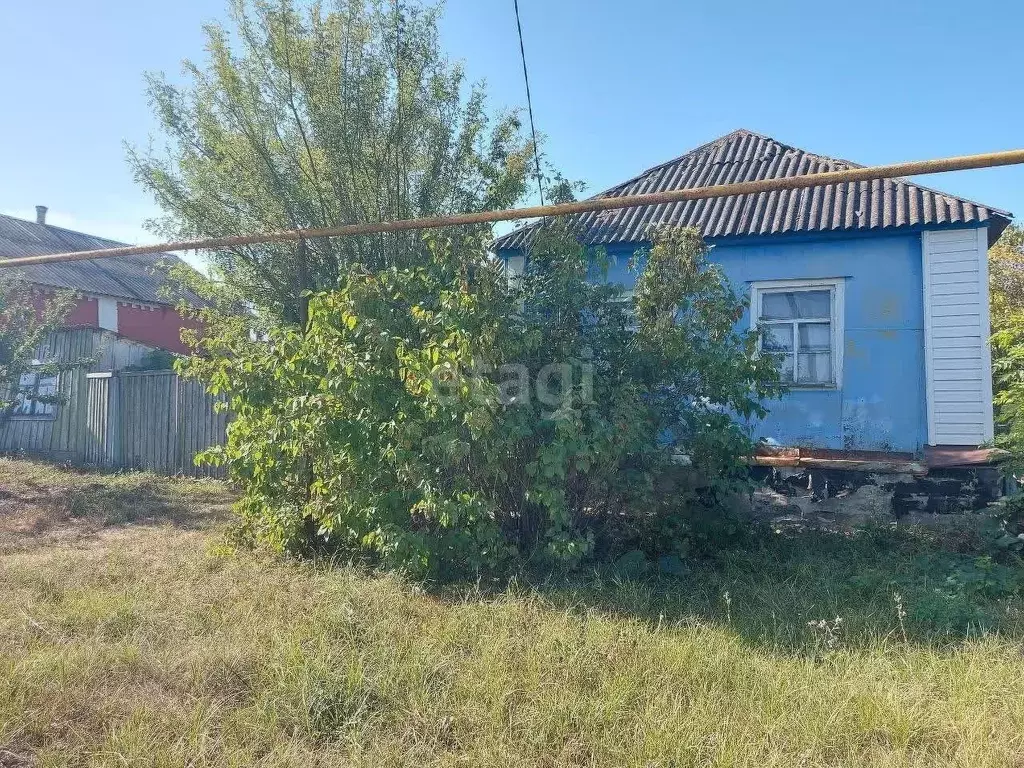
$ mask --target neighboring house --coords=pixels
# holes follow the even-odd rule
[[[631,287],[635,280],[626,263],[648,240],[652,225],[694,226],[714,247],[711,256],[736,288],[750,295],[750,309],[740,324],[761,327],[764,347],[783,355],[783,368],[792,390],[770,405],[770,415],[755,426],[755,435],[775,445],[802,448],[915,453],[929,446],[977,446],[993,439],[993,424],[988,306],[987,249],[1010,222],[1008,213],[926,188],[903,178],[737,196],[583,214],[574,218],[584,244],[606,248],[612,265],[609,279]],[[853,163],[812,154],[746,130],[738,130],[637,176],[599,195],[612,197],[857,168]],[[499,238],[492,246],[512,274],[524,268],[536,223]]]
[[[42,396],[57,392],[63,397],[60,403],[45,402],[44,398],[24,397],[0,429],[0,451],[26,451],[69,461],[131,466],[153,464],[148,457],[159,448],[161,463],[173,463],[161,441],[179,442],[173,431],[176,415],[184,408],[179,391],[187,391],[171,373],[151,382],[154,394],[149,402],[141,401],[133,407],[131,425],[125,417],[120,424],[106,413],[117,409],[122,390],[134,392],[147,382],[132,382],[130,389],[105,381],[127,368],[145,367],[159,350],[180,354],[189,352],[180,340],[181,328],[197,328],[197,322],[178,313],[175,300],[164,294],[167,278],[162,266],[182,263],[170,253],[28,266],[18,272],[39,289],[40,302],[55,290],[70,289],[76,293],[76,303],[61,326],[38,352],[40,361],[88,361],[87,365],[53,377],[27,372],[20,384]],[[0,259],[114,247],[122,244],[45,223],[46,208],[39,205],[35,223],[0,214]],[[142,423],[141,417],[152,417],[153,423],[145,422],[144,436],[152,445],[146,450],[134,449],[125,457],[121,445],[139,443],[125,431]],[[203,430],[208,421],[217,427],[207,431],[219,435],[220,422],[208,417],[203,393],[187,390],[190,400],[201,406]],[[197,305],[201,299],[188,293],[185,300]],[[200,443],[208,438],[202,431]]]
[[[76,305],[64,322],[67,328],[92,328],[110,331],[122,339],[181,354],[188,351],[180,340],[182,327],[196,328],[195,321],[180,314],[175,307],[176,301],[162,294],[167,282],[165,272],[157,265],[176,265],[182,262],[173,254],[156,254],[30,266],[20,269],[21,274],[44,292],[60,289],[70,289],[80,294]],[[0,214],[0,259],[117,247],[125,244],[46,224],[46,207],[37,205],[37,220],[32,222]]]

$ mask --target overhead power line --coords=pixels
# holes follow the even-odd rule
[[[536,170],[540,205],[544,206],[544,198],[541,168],[539,158],[539,146],[536,134],[529,79],[523,39],[518,0],[513,0],[521,55],[531,133],[535,155]]]
[[[343,237],[393,232],[430,229],[621,209],[810,187],[971,169],[1024,164],[1024,148],[1006,151],[857,168],[788,177],[616,197],[595,198],[567,203],[384,222],[357,223],[317,229],[298,229],[243,235],[176,241],[144,246],[130,246],[0,260],[1,268],[159,253],[172,251],[212,249],[326,237]]]

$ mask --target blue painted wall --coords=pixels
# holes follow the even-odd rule
[[[750,281],[792,279],[845,278],[845,298],[843,383],[840,389],[793,389],[779,400],[769,403],[770,416],[754,425],[755,436],[788,446],[917,452],[927,441],[922,264],[920,231],[886,236],[833,237],[827,236],[781,237],[714,241],[711,255],[739,291],[749,293]],[[639,245],[610,246],[613,265],[609,279],[630,286],[636,281],[626,264]],[[739,322],[745,328],[750,326],[747,314]]]

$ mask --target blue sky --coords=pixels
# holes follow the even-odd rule
[[[520,0],[538,129],[548,137],[548,157],[570,178],[585,180],[593,193],[741,126],[815,152],[869,164],[1024,147],[1024,109],[1018,90],[1024,68],[1024,4],[1017,2],[964,3],[866,0],[860,3],[649,0]],[[225,16],[222,0],[177,0],[158,3],[129,0],[51,0],[47,3],[3,2],[0,14],[4,43],[0,47],[0,212],[31,218],[36,203],[50,206],[50,222],[129,242],[154,242],[142,222],[157,210],[135,184],[124,160],[123,142],[144,143],[154,127],[144,95],[143,71],[156,69],[177,77],[180,59],[202,57],[202,23]],[[443,27],[443,43],[450,57],[464,60],[471,79],[486,79],[494,107],[518,107],[525,102],[511,0],[448,0]],[[930,176],[923,183],[1024,216],[1024,166]]]

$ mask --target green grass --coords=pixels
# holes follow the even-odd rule
[[[711,564],[695,565],[686,579],[637,582],[599,574],[543,583],[465,585],[434,593],[392,575],[370,574],[345,565],[291,562],[233,550],[221,530],[226,490],[216,483],[165,480],[145,475],[87,476],[22,462],[0,461],[0,520],[7,547],[0,550],[0,765],[678,765],[1021,765],[1024,752],[1024,605],[1015,588],[1016,575],[918,534],[779,537]],[[836,634],[808,626],[808,621],[843,619]],[[906,610],[901,622],[894,592]]]

